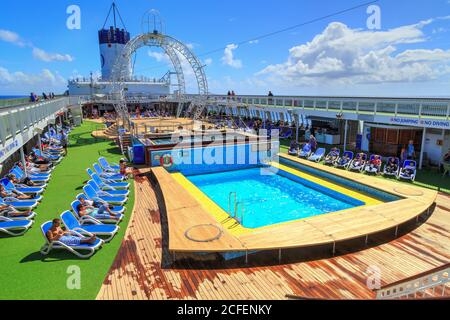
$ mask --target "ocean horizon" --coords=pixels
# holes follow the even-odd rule
[[[14,99],[25,98],[29,96],[21,95],[0,95],[0,100],[3,99],[3,100],[10,99]]]

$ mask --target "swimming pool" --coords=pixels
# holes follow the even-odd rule
[[[295,175],[283,170],[277,170],[274,175],[261,174],[262,168],[248,169],[190,176],[186,178],[226,212],[236,213],[241,225],[246,228],[257,228],[343,210],[365,205],[365,203],[359,200],[330,189]],[[234,193],[236,197],[237,210],[235,210]]]

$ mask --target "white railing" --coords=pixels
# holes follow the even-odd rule
[[[200,101],[208,106],[245,107],[252,107],[289,110],[313,110],[334,113],[349,113],[389,116],[400,116],[424,118],[434,118],[442,120],[450,120],[450,98],[411,98],[347,97],[290,96],[276,96],[272,97],[264,96],[241,96],[209,95],[206,101]],[[180,102],[179,98],[175,95],[148,95],[143,93],[141,94],[130,94],[126,96],[127,102],[132,103],[159,102]],[[93,102],[114,103],[118,100],[112,95],[95,95],[93,96],[83,96],[82,99]],[[184,102],[194,101],[197,102],[199,95],[187,94]]]
[[[391,299],[412,298],[416,298],[419,296],[422,298],[427,296],[436,298],[445,296],[447,287],[449,281],[450,265],[445,266],[437,269],[426,274],[420,275],[412,279],[408,279],[403,282],[388,285],[377,291],[377,299]]]

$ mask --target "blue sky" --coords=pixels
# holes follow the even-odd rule
[[[366,2],[362,0],[226,0],[116,0],[127,28],[133,36],[142,33],[141,21],[143,13],[150,9],[157,9],[163,18],[166,33],[190,45],[207,65],[206,71],[211,92],[218,93],[235,90],[237,94],[266,94],[269,89],[276,94],[308,94],[335,95],[450,96],[450,0],[381,0],[378,4],[381,10],[381,30],[368,30],[366,7],[349,12],[261,40],[256,43],[234,46],[242,41],[336,12]],[[24,1],[4,2],[0,14],[0,94],[27,94],[31,91],[65,91],[67,78],[99,72],[100,66],[97,32],[104,24],[111,0],[58,0]],[[159,50],[143,48],[137,54],[136,73],[152,77],[161,77],[170,67]],[[66,8],[71,5],[78,5],[81,10],[81,30],[68,30]],[[195,83],[191,73],[186,69],[189,90],[195,92]],[[202,54],[225,46],[229,48],[210,55]]]

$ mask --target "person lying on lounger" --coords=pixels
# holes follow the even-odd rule
[[[402,172],[402,174],[405,178],[406,177],[410,178],[414,173],[416,169],[414,166],[408,166],[410,165],[406,166],[405,167]]]
[[[30,216],[32,212],[30,211],[26,211],[20,212],[10,205],[6,204],[0,202],[0,216],[2,216],[8,218],[24,217],[28,217]]]
[[[35,185],[36,184],[32,181],[31,181],[29,177],[25,177],[25,178],[21,180],[17,179],[15,175],[14,174],[10,174],[5,177],[9,180],[9,181],[17,187],[34,187]]]
[[[84,204],[80,203],[77,207],[78,212],[80,217],[87,216],[89,216],[99,220],[108,219],[119,220],[119,216],[113,212],[111,210],[108,205],[103,205],[99,208],[98,209],[93,206],[87,205],[86,203]]]
[[[339,151],[338,149],[334,147],[326,157],[325,160],[326,163],[333,163],[338,160],[339,156]]]
[[[50,242],[58,241],[69,246],[76,246],[82,244],[93,244],[97,240],[96,235],[88,238],[82,238],[77,236],[71,235],[68,231],[64,231],[61,227],[61,223],[60,219],[54,219],[52,222],[52,226],[47,232],[46,236]]]
[[[397,172],[398,170],[398,164],[394,158],[390,158],[390,159],[387,164],[386,168],[386,172],[389,174],[393,174]]]
[[[14,198],[18,200],[25,200],[32,199],[32,197],[24,194],[18,191],[14,190],[6,190],[4,186],[2,185],[0,185],[0,197],[3,198]]]
[[[375,157],[368,162],[365,168],[366,171],[371,172],[378,172],[380,167],[381,167],[382,162],[380,158],[380,156],[376,155]]]
[[[354,170],[355,169],[363,167],[366,163],[366,161],[364,159],[365,155],[364,153],[360,153],[356,158],[352,164],[351,166]]]
[[[339,159],[335,162],[335,165],[343,167],[344,166],[348,164],[351,160],[348,154],[344,154],[344,156]]]

